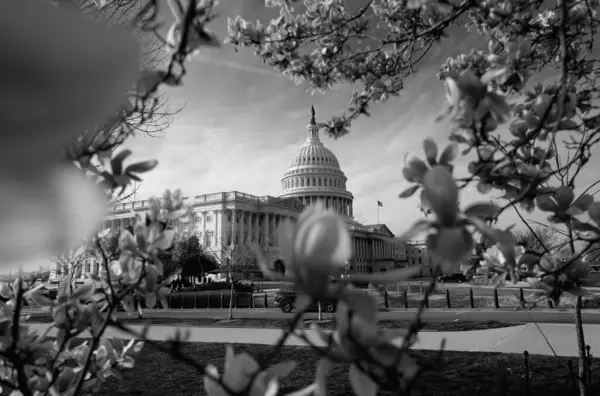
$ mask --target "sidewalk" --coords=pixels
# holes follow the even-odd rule
[[[490,330],[455,332],[421,332],[414,349],[433,350],[439,349],[443,339],[446,340],[445,350],[454,351],[477,352],[522,353],[526,350],[531,354],[544,355],[554,355],[544,338],[544,334],[558,356],[578,356],[576,337],[573,324],[531,324]],[[180,326],[181,330],[188,332],[187,342],[222,343],[238,343],[274,345],[282,333],[280,329],[236,328],[214,327],[196,327]],[[600,354],[600,325],[583,325],[587,344],[591,346],[591,354]],[[173,338],[176,330],[176,326],[150,326],[147,335],[148,339],[156,341],[165,341]],[[114,329],[108,329],[105,336],[110,338],[115,337],[130,339],[130,335]],[[308,330],[306,333],[309,340],[316,345],[325,346],[315,331]],[[285,344],[289,346],[307,346],[302,340],[292,335]],[[43,333],[48,329],[49,324],[28,324],[31,330]],[[402,343],[401,330],[392,330],[392,342],[398,345]],[[131,330],[141,332],[142,326],[130,325]],[[54,329],[47,334],[52,337],[56,334]]]

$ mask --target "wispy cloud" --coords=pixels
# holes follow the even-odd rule
[[[260,74],[273,77],[274,76],[278,77],[285,78],[283,75],[267,68],[245,65],[237,62],[224,59],[219,59],[215,57],[202,56],[195,57],[193,62],[202,63],[207,63],[215,65],[219,67],[225,67],[231,69],[253,73]]]

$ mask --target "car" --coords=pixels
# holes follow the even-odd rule
[[[437,282],[440,283],[456,282],[459,283],[467,282],[469,280],[467,276],[461,273],[454,273],[456,274],[447,275],[443,275],[438,277]]]
[[[278,290],[275,294],[274,305],[280,308],[283,312],[288,313],[292,311],[295,307],[295,300],[299,293],[295,288],[294,285],[288,285]],[[337,300],[334,298],[326,298],[321,302],[322,312],[335,312],[337,304]],[[318,304],[315,303],[313,306],[309,307],[309,309],[318,309]]]

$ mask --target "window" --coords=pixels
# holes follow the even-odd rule
[[[207,215],[206,218],[206,222],[208,223],[212,222],[212,215]]]
[[[422,264],[422,259],[420,256],[418,259],[418,264]]]
[[[316,185],[316,178],[313,178],[312,181],[313,185]]]
[[[205,246],[212,246],[212,235],[210,233],[206,233],[205,238]]]
[[[232,220],[232,215],[230,212],[228,215],[228,221],[231,222]]]
[[[307,179],[307,184],[305,185],[310,186],[310,179],[311,178]]]
[[[322,184],[321,185],[322,181],[320,177],[318,180],[318,185],[321,186]]]

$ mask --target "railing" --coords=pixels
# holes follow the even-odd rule
[[[299,207],[291,201],[286,201],[276,197],[268,196],[262,196],[260,197],[236,191],[217,193],[198,195],[185,198],[189,204],[239,200],[254,203],[266,203],[286,208],[298,209]],[[138,201],[115,204],[110,207],[110,212],[119,212],[128,211],[136,209],[141,210],[149,208],[147,199]]]
[[[530,302],[533,298],[529,294],[533,291],[522,288],[498,289],[486,289],[463,287],[447,288],[442,285],[438,285],[433,293],[426,295],[425,291],[427,286],[424,282],[412,284],[399,285],[395,287],[383,288],[372,287],[364,290],[375,297],[380,308],[388,309],[417,308],[423,303],[425,308],[450,309],[466,309],[485,308],[492,309],[525,307],[538,308],[550,308],[547,301],[538,302],[534,307]],[[177,292],[169,294],[166,298],[170,309],[224,309],[229,308],[230,300],[230,291],[206,291],[204,292]],[[274,308],[273,295],[261,292],[236,292],[233,296],[233,307],[237,309],[244,308]],[[575,298],[564,297],[561,301],[559,308],[574,308]],[[588,300],[583,308],[593,308]]]

